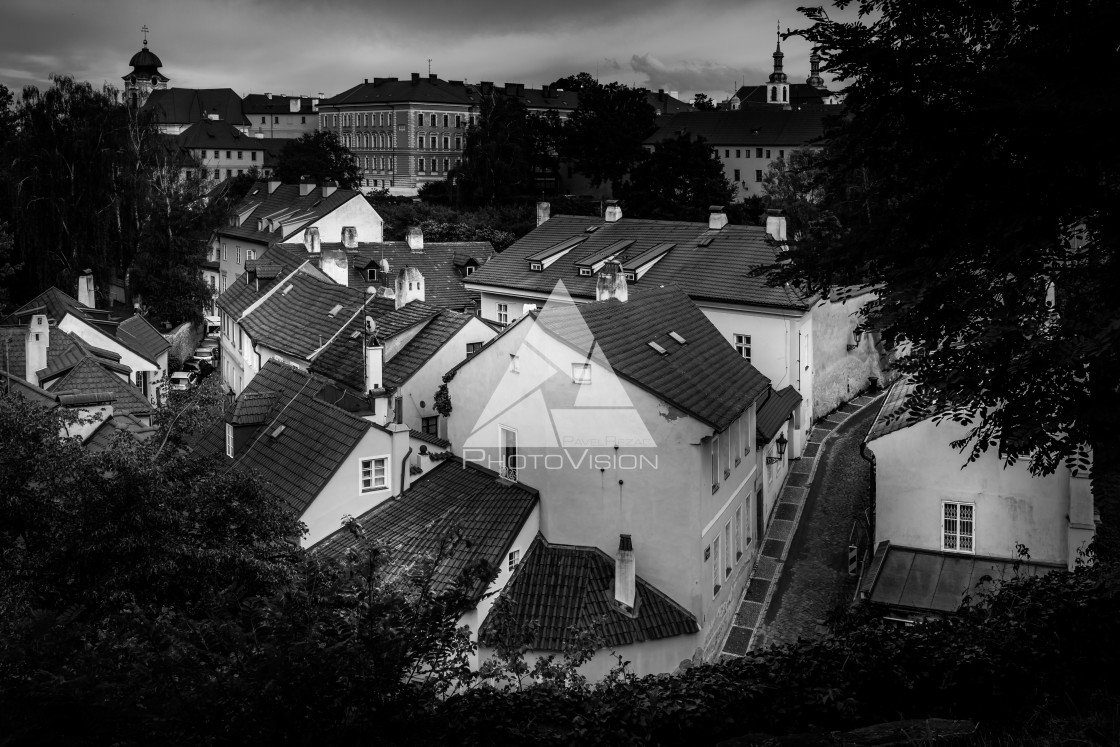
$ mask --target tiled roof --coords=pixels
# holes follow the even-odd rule
[[[71,313],[82,318],[91,309],[79,303],[76,299],[57,288],[53,286],[40,293],[33,299],[20,307],[3,322],[9,324],[15,323],[18,318],[26,316],[32,313],[44,313],[35,311],[43,306],[48,317],[57,322],[62,320],[66,313]]]
[[[593,345],[598,346],[613,371],[720,431],[733,422],[769,385],[769,380],[737,353],[693,302],[677,288],[670,286],[634,292],[625,303],[614,300],[574,305],[548,304],[536,317],[544,329],[586,355]],[[686,341],[683,345],[669,335],[674,332]],[[665,350],[664,355],[650,346],[651,341]]]
[[[83,360],[90,357],[95,358],[100,365],[107,370],[130,376],[132,372],[129,367],[120,363],[121,356],[117,353],[92,346],[76,335],[72,335],[56,327],[50,329],[50,344],[47,351],[47,367],[36,372],[40,382],[62,375]]]
[[[511,602],[515,626],[524,631],[537,624],[532,645],[535,650],[558,651],[565,649],[574,628],[596,628],[604,635],[604,646],[613,647],[695,633],[699,630],[695,616],[639,576],[637,576],[634,615],[624,613],[614,598],[615,560],[598,548],[550,544],[539,533],[502,592]],[[488,615],[479,628],[480,641],[494,633],[492,616]]]
[[[212,112],[217,112],[221,121],[237,125],[246,125],[250,123],[243,113],[241,97],[230,88],[210,89],[169,88],[153,90],[143,106],[144,111],[153,113],[157,122],[169,124],[184,124],[198,122]]]
[[[355,392],[365,393],[364,342],[365,316],[370,316],[379,321],[394,310],[394,303],[392,299],[374,298],[366,305],[366,313],[354,316],[338,334],[315,357],[311,363],[311,370]]]
[[[647,102],[655,111],[659,111],[661,115],[671,115],[679,112],[694,111],[694,107],[686,102],[671,96],[668,92],[662,91],[646,91]]]
[[[260,425],[265,423],[279,395],[272,391],[263,391],[261,392],[247,392],[238,398],[226,420],[231,424],[236,426],[251,425]]]
[[[469,285],[496,289],[513,289],[549,294],[562,279],[569,294],[576,298],[594,298],[596,276],[579,276],[576,262],[622,240],[635,240],[618,259],[633,259],[664,242],[674,244],[643,276],[629,283],[637,288],[674,283],[696,301],[705,300],[801,310],[809,308],[809,302],[792,288],[767,286],[764,278],[749,276],[752,268],[775,262],[776,250],[767,241],[767,234],[762,227],[729,225],[718,231],[709,231],[707,223],[625,219],[610,223],[597,217],[575,216],[555,216],[504,250],[466,280]],[[530,270],[529,256],[578,237],[584,240],[540,272]],[[586,231],[592,226],[599,226],[592,234]],[[707,246],[697,245],[708,240]]]
[[[474,88],[466,85],[461,81],[449,82],[433,76],[414,75],[410,78],[402,80],[394,78],[374,78],[372,82],[359,84],[341,93],[320,102],[320,108],[361,104],[380,104],[412,102],[442,103],[440,104],[478,105],[478,96]]]
[[[799,106],[810,105],[824,106],[823,101],[829,97],[836,94],[826,89],[820,89],[805,83],[790,83],[789,88],[789,96],[791,105],[795,108]],[[766,105],[781,108],[776,104],[769,102],[767,97],[768,93],[766,85],[754,85],[752,86],[741,86],[735,95],[741,103]]]
[[[52,394],[75,393],[112,392],[114,411],[124,414],[150,414],[154,408],[135,386],[107,370],[94,357],[85,357],[75,365],[51,387]]]
[[[410,431],[410,437],[438,447],[442,449],[449,449],[451,446],[450,442],[435,435],[412,429]]]
[[[177,136],[178,145],[183,148],[190,149],[237,149],[249,151],[255,150],[262,151],[266,150],[272,145],[271,141],[245,134],[230,122],[205,119],[194,123]]]
[[[904,378],[893,384],[884,401],[864,441],[869,442],[873,440],[903,429],[934,415],[936,413],[932,409],[923,416],[907,410],[907,400],[917,387],[910,379]]]
[[[348,282],[350,286],[364,288],[373,285],[385,284],[391,287],[397,272],[405,266],[416,267],[425,278],[425,302],[433,306],[455,310],[463,310],[478,303],[478,293],[467,290],[463,284],[467,263],[479,268],[494,256],[493,247],[487,242],[449,242],[425,243],[423,252],[412,252],[406,242],[385,242],[381,243],[359,243],[356,249],[345,249],[349,270]],[[390,276],[384,279],[378,267],[383,258],[389,262]],[[370,282],[366,273],[367,268],[378,269],[378,279]],[[303,244],[284,244],[284,248],[294,252],[303,250]],[[341,243],[322,243],[322,249],[342,249]],[[320,255],[306,255],[317,262]]]
[[[101,424],[87,439],[82,446],[86,449],[93,451],[104,451],[113,448],[117,435],[123,433],[127,433],[139,440],[144,440],[151,437],[158,429],[153,426],[145,426],[133,416],[115,413]]]
[[[443,310],[428,322],[421,331],[417,334],[384,365],[384,381],[388,386],[400,387],[406,382],[426,363],[457,333],[474,317],[469,315],[447,310]]]
[[[24,326],[2,326],[0,330],[0,372],[7,372],[21,380],[25,379],[26,371],[26,342],[28,327]]]
[[[440,313],[440,309],[425,302],[413,301],[399,308],[389,310],[376,320],[377,326],[377,335],[384,339],[393,337],[420,324],[425,323]]]
[[[253,435],[235,456],[234,463],[237,467],[256,471],[298,516],[303,514],[368,430],[378,427],[316,396],[328,382],[271,358],[246,387],[241,396],[274,393],[275,399],[263,423],[256,426]],[[219,422],[206,432],[194,446],[199,453],[225,456],[225,422]],[[271,437],[281,425],[285,427],[279,437]]]
[[[143,354],[154,361],[165,351],[170,348],[170,344],[156,329],[153,325],[140,315],[135,315],[121,322],[117,329],[117,338]]]
[[[283,94],[274,94],[270,96],[263,94],[248,94],[242,98],[242,111],[247,114],[268,114],[272,115],[291,114],[312,115],[314,111],[311,97],[290,96]],[[293,113],[290,108],[291,99],[298,99],[300,103],[299,109]]]
[[[470,463],[446,460],[414,481],[403,495],[386,501],[358,518],[368,543],[387,550],[388,558],[384,567],[389,583],[404,581],[427,560],[436,558],[442,547],[449,549],[435,566],[433,583],[436,593],[450,588],[469,564],[481,559],[497,567],[504,563],[509,549],[538,501],[538,492],[523,485],[500,481],[495,473]],[[347,529],[341,529],[313,546],[312,551],[331,557],[338,557],[360,546],[358,538]],[[481,598],[487,584],[480,584],[474,588],[475,600]]]
[[[783,109],[779,107],[750,107],[732,111],[693,111],[662,117],[657,120],[658,130],[644,142],[655,143],[675,137],[681,132],[703,137],[710,145],[751,146],[802,146],[823,136],[825,118],[839,112],[839,107],[807,109]]]
[[[25,398],[52,409],[58,404],[57,397],[48,391],[25,381],[22,377],[14,372],[10,374],[0,369],[0,394],[14,393],[19,394]]]
[[[230,284],[227,288],[217,299],[216,305],[236,320],[254,303],[265,295],[280,280],[271,278],[267,279],[261,279],[255,283],[249,283],[247,274],[243,274]]]
[[[327,215],[352,199],[365,199],[355,190],[338,189],[324,198],[322,187],[313,188],[308,195],[300,195],[300,184],[281,184],[269,195],[267,182],[258,182],[251,187],[242,202],[232,210],[232,214],[242,214],[250,207],[256,206],[239,226],[222,226],[215,231],[220,235],[243,238],[264,244],[282,241],[298,233],[304,226]],[[275,230],[259,230],[259,219],[272,217]]]
[[[300,358],[307,358],[328,343],[356,314],[364,319],[364,314],[358,314],[374,298],[359,290],[338,285],[326,280],[321,280],[304,273],[298,273],[280,282],[283,286],[270,295],[257,307],[240,319],[240,325],[253,341]]]
[[[793,411],[802,401],[802,396],[793,386],[788,386],[780,390],[769,389],[764,400],[759,403],[756,415],[756,432],[761,443],[767,443],[775,437],[784,422],[789,418]]]

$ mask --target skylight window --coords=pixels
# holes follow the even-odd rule
[[[280,425],[270,433],[270,437],[274,440],[279,438],[286,429],[286,425]]]
[[[328,317],[334,318],[337,314],[343,308],[341,304],[337,304],[331,308],[331,309],[328,313]]]
[[[655,351],[662,355],[666,355],[669,353],[664,347],[653,341],[646,343]]]
[[[668,335],[678,343],[682,345],[686,344],[687,340],[675,331],[671,331]]]
[[[254,189],[252,193],[250,194],[255,195],[256,195],[259,193],[259,189]]]
[[[357,331],[352,332],[350,336],[350,339],[358,339],[361,335],[361,331],[355,330]]]
[[[599,225],[592,225],[585,229],[586,234],[587,233],[593,233],[598,230],[601,226]]]
[[[281,294],[286,296],[289,292],[293,290],[294,286],[295,285],[289,284],[282,292]]]
[[[710,245],[715,237],[709,236],[702,236],[697,242],[697,246],[702,247],[706,247]]]

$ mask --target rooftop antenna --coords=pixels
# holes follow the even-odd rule
[[[428,58],[427,63],[428,61],[428,73],[430,77],[431,71],[431,66],[432,58]]]
[[[144,36],[143,41],[144,46],[147,46],[148,42],[147,36],[150,29],[144,24],[141,29]]]

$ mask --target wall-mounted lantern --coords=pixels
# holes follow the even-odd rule
[[[775,442],[777,457],[767,457],[765,461],[769,464],[777,463],[783,460],[788,441],[784,433],[782,433]]]

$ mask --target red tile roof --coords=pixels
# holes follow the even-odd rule
[[[468,565],[481,559],[498,568],[505,561],[507,553],[538,501],[538,492],[526,486],[499,480],[496,473],[468,462],[446,460],[413,482],[403,495],[386,501],[358,518],[368,544],[387,550],[388,557],[385,569],[390,582],[404,580],[420,569],[426,560],[435,559],[444,550],[435,567],[434,585],[437,592],[451,587]],[[348,529],[341,529],[313,546],[311,550],[332,558],[361,547],[361,541]],[[481,598],[486,584],[478,584],[474,590],[476,600]]]
[[[669,286],[635,291],[625,303],[615,300],[574,305],[549,304],[537,315],[537,321],[544,329],[584,354],[597,345],[615,373],[719,430],[726,428],[769,387],[769,380],[737,353],[693,302],[678,288]],[[686,341],[683,345],[669,335],[674,331]],[[650,346],[651,341],[666,351],[663,355]]]
[[[551,544],[539,533],[501,594],[512,603],[513,623],[521,632],[533,631],[532,647],[537,650],[560,651],[565,649],[574,628],[597,628],[603,634],[605,646],[614,647],[699,632],[695,616],[641,577],[637,576],[635,606],[632,614],[623,611],[614,598],[615,560],[598,548]],[[479,635],[481,641],[499,632],[492,611],[480,626]]]
[[[769,242],[764,228],[753,226],[729,225],[718,231],[710,231],[707,223],[622,219],[612,223],[596,217],[578,216],[554,216],[496,256],[466,280],[469,285],[498,292],[508,289],[550,294],[561,279],[573,298],[594,298],[596,276],[579,276],[577,262],[621,240],[635,240],[617,260],[625,263],[665,242],[675,244],[641,278],[630,282],[633,288],[675,284],[696,301],[717,301],[804,311],[810,302],[792,288],[767,286],[764,278],[751,277],[751,269],[775,262],[776,250]],[[539,272],[530,269],[529,256],[575,238],[587,239]],[[705,247],[697,244],[702,240],[712,239]],[[598,227],[591,233],[587,233],[588,227]]]

